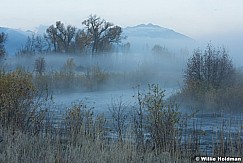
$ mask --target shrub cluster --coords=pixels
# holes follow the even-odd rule
[[[3,70],[0,71],[0,123],[7,128],[20,129],[24,131],[34,130],[35,133],[38,133],[40,130],[40,126],[44,118],[44,113],[38,107],[39,100],[37,100],[37,96],[38,92],[32,82],[32,74],[20,69],[15,70],[15,71],[7,73]]]
[[[147,93],[143,94],[139,93],[138,99],[139,103],[139,108],[135,117],[135,122],[137,137],[140,141],[142,139],[138,137],[145,135],[140,133],[144,130],[150,134],[151,140],[155,147],[157,152],[170,152],[172,155],[177,149],[173,150],[175,146],[177,146],[179,142],[175,137],[176,135],[179,136],[178,132],[178,128],[181,118],[181,114],[178,109],[176,105],[172,103],[165,100],[165,95],[163,90],[157,85],[153,84],[154,85],[149,85],[149,89]],[[141,126],[145,126],[142,129]]]
[[[195,50],[193,56],[189,59],[187,64],[187,68],[185,72],[185,86],[182,92],[182,96],[186,97],[186,103],[194,104],[201,109],[203,108],[207,110],[219,109],[223,109],[228,110],[232,109],[236,110],[242,108],[242,93],[242,80],[240,81],[238,80],[240,75],[236,70],[233,65],[232,61],[229,56],[225,48],[219,48],[216,50],[210,43],[203,53],[201,50]]]

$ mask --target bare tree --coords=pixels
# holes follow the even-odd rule
[[[57,21],[55,26],[53,25],[50,26],[46,31],[47,35],[44,36],[47,38],[49,38],[50,41],[53,45],[55,53],[56,52],[60,52],[65,51],[63,52],[67,53],[70,51],[70,47],[73,40],[74,41],[75,36],[76,32],[76,27],[69,25],[66,28],[64,25],[61,21]]]
[[[75,37],[75,49],[76,51],[81,53],[85,52],[86,49],[87,51],[88,45],[92,44],[91,43],[91,39],[88,35],[84,30],[78,30]]]
[[[53,44],[54,52],[57,52],[57,43],[58,45],[57,31],[56,27],[53,25],[49,26],[49,27],[46,31],[47,35],[46,33],[44,36],[47,40],[51,40],[49,41]]]
[[[106,21],[95,15],[90,15],[90,17],[86,20],[81,23],[85,25],[85,27],[87,35],[90,39],[91,40],[90,45],[92,50],[92,54],[99,52],[106,51],[110,50],[113,43],[119,43],[121,40],[122,39],[121,34],[122,32],[121,27],[117,26],[115,26],[111,23]]]
[[[113,122],[114,128],[116,131],[118,135],[118,141],[122,143],[123,139],[124,131],[126,127],[126,121],[128,116],[128,112],[127,107],[123,102],[121,96],[119,99],[115,100],[112,101],[111,106],[109,106],[109,110],[111,114]]]
[[[34,33],[31,37],[29,35],[25,44],[22,48],[18,50],[17,55],[29,55],[40,54],[45,53],[49,51],[49,47],[48,43],[45,39],[45,38],[39,35],[35,35]]]
[[[133,115],[133,119],[134,129],[136,143],[137,147],[139,150],[143,150],[145,149],[144,138],[144,122],[145,114],[144,116],[145,110],[143,106],[143,95],[140,91],[140,89],[138,85],[138,89],[136,97],[138,101],[138,107],[135,107]]]
[[[71,42],[74,38],[75,36],[76,28],[70,25],[69,24],[66,28],[63,23],[60,22],[62,21],[58,21],[57,23],[56,21],[57,35],[57,36],[64,49],[64,50],[66,53],[69,52],[69,48],[71,44]]]

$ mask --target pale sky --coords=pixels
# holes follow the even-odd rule
[[[42,24],[47,25],[53,24],[58,20],[62,21],[66,24],[70,24],[81,28],[81,22],[87,18],[91,14],[95,14],[113,23],[122,27],[132,26],[144,23],[144,24],[151,23],[164,27],[169,28],[193,38],[199,38],[212,35],[236,34],[234,35],[243,34],[243,0],[164,0],[0,0],[1,7],[0,12],[0,26],[6,27],[28,29],[32,29]]]

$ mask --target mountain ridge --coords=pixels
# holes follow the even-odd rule
[[[130,36],[135,37],[147,37],[158,38],[175,39],[189,39],[193,40],[193,39],[183,34],[176,32],[173,30],[168,28],[162,27],[158,25],[155,25],[151,23],[147,23],[149,24],[141,24],[134,26],[131,27],[129,26],[123,29],[124,33]]]

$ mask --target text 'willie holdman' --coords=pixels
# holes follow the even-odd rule
[[[196,161],[200,161],[205,162],[203,161],[208,162],[241,162],[242,160],[242,158],[240,157],[196,157]]]

